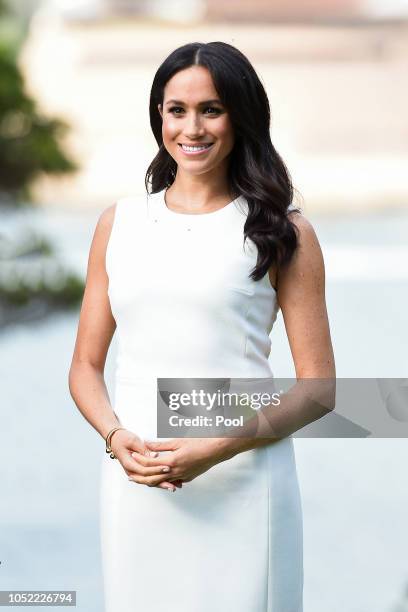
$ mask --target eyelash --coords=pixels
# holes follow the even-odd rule
[[[203,110],[211,109],[215,111],[215,115],[221,114],[219,113],[223,112],[219,109],[215,107],[207,107]],[[174,106],[169,109],[170,114],[171,113],[176,109],[180,109],[183,107],[175,106]],[[176,114],[176,116],[181,114],[179,113],[174,113]],[[214,113],[209,113],[212,114]]]

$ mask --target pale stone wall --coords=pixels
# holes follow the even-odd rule
[[[206,0],[207,6],[207,15],[209,19],[216,21],[220,19],[230,19],[241,21],[250,19],[255,20],[302,20],[347,19],[361,17],[364,12],[361,0],[296,0],[296,2],[289,2],[285,0]]]

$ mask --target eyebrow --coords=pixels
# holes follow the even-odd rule
[[[212,100],[207,100],[199,103],[199,105],[204,105],[216,103],[222,105],[221,101],[217,99],[210,99]],[[166,104],[175,104],[184,105],[184,102],[179,100],[175,100],[174,99],[167,101]]]

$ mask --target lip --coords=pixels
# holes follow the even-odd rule
[[[215,143],[202,143],[195,145],[185,145],[188,146],[199,146],[209,144],[210,146],[200,151],[186,151],[182,148],[182,144],[186,144],[184,143],[178,143],[178,145],[183,153],[188,156],[202,155],[208,152],[211,148],[211,146]]]

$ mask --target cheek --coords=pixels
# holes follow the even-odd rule
[[[178,128],[175,120],[167,119],[163,121],[162,126],[162,130],[163,138],[166,140],[171,139],[177,134],[178,130]]]
[[[214,130],[214,134],[220,139],[224,141],[226,148],[234,141],[234,136],[232,127],[229,120],[225,119],[216,126],[216,130]]]

